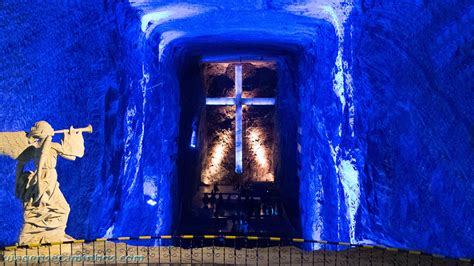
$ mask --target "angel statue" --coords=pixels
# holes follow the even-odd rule
[[[19,240],[19,244],[40,243],[73,240],[65,232],[67,222],[70,210],[68,203],[60,190],[57,178],[56,165],[58,155],[69,160],[73,160],[84,155],[84,140],[81,132],[92,133],[92,126],[76,129],[72,127],[65,130],[55,131],[47,121],[38,121],[31,129],[29,133],[23,131],[17,132],[0,132],[0,155],[6,155],[18,161],[16,169],[16,179],[15,194],[22,201],[24,209],[24,225]],[[52,137],[58,133],[64,134],[61,143],[52,142]],[[25,169],[30,161],[34,162],[34,170],[26,171]]]

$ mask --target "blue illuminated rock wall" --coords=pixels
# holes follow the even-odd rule
[[[474,10],[466,1],[335,1],[243,1],[191,0],[186,3],[171,1],[135,1],[128,3],[81,1],[59,4],[0,2],[0,130],[27,130],[36,120],[47,119],[56,129],[92,123],[97,132],[86,136],[86,158],[73,162],[62,161],[58,163],[59,181],[72,210],[67,232],[77,238],[172,233],[179,213],[179,185],[176,166],[179,130],[180,100],[179,67],[190,55],[221,56],[241,54],[261,54],[292,65],[285,66],[291,73],[298,97],[284,103],[297,109],[298,139],[298,176],[293,180],[299,187],[302,233],[305,238],[384,244],[457,256],[474,256],[473,234],[474,186],[472,175],[474,159],[472,54],[472,26]],[[0,244],[10,244],[15,241],[21,227],[21,205],[14,197],[14,162],[0,156]]]
[[[2,61],[0,91],[2,108],[0,128],[4,131],[28,130],[34,122],[43,119],[48,121],[56,128],[67,128],[71,125],[82,126],[92,123],[95,133],[85,136],[86,146],[86,157],[72,162],[60,160],[58,164],[59,180],[63,192],[71,207],[67,233],[77,238],[146,234],[151,235],[170,233],[172,216],[177,208],[171,205],[173,197],[173,176],[175,169],[177,126],[179,112],[177,88],[172,56],[161,65],[157,64],[154,48],[157,44],[145,41],[137,12],[127,4],[102,3],[82,1],[78,3],[52,4],[2,3],[0,17],[3,27],[1,34]],[[5,157],[0,157],[1,180],[0,241],[2,245],[15,243],[22,225],[22,211],[20,202],[14,198],[14,176],[15,162]],[[154,114],[146,118],[147,111]],[[149,69],[153,69],[153,76],[148,73]]]
[[[473,127],[474,95],[472,52],[473,34],[472,25],[474,18],[474,6],[466,1],[399,1],[364,1],[362,5],[352,13],[353,38],[354,96],[357,116],[361,122],[360,130],[364,132],[367,145],[364,186],[366,190],[368,218],[373,233],[364,237],[383,243],[445,254],[474,257],[474,244],[471,239],[474,234],[474,181],[473,177],[474,157]]]
[[[47,120],[57,129],[67,128],[71,125],[82,127],[90,123],[94,126],[95,133],[91,135],[86,134],[87,154],[85,158],[72,162],[63,160],[58,163],[59,180],[61,188],[72,208],[67,232],[76,237],[87,236],[88,224],[96,222],[88,219],[89,212],[96,211],[90,197],[98,182],[103,164],[104,143],[105,95],[110,88],[117,88],[117,60],[121,60],[119,47],[115,42],[117,35],[114,19],[108,16],[110,10],[105,6],[84,3],[54,4],[39,1],[35,3],[22,1],[1,1],[0,10],[0,130],[5,131],[28,130],[37,120]],[[16,240],[22,225],[22,211],[20,202],[14,198],[14,179],[15,163],[3,155],[0,159],[0,244],[12,244]]]
[[[469,115],[473,110],[472,48],[473,32],[467,27],[474,19],[473,6],[464,1],[451,1],[423,3],[408,1],[364,1],[354,3],[350,15],[343,24],[333,20],[339,40],[338,52],[333,73],[333,94],[321,73],[326,65],[318,64],[316,72],[302,71],[302,80],[311,83],[301,90],[309,95],[301,97],[302,114],[301,192],[302,220],[305,237],[337,239],[343,241],[376,243],[456,256],[474,257],[474,245],[470,239],[473,234],[474,186],[472,171],[474,165],[473,118]],[[311,16],[315,16],[307,4],[300,12]],[[316,197],[305,196],[311,193]]]

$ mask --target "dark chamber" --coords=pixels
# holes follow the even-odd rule
[[[243,62],[204,63],[195,61],[181,73],[181,92],[192,97],[182,97],[182,107],[180,131],[179,172],[183,191],[182,198],[182,209],[178,232],[188,234],[208,234],[214,232],[230,232],[239,234],[252,233],[271,235],[301,235],[299,220],[299,212],[297,184],[290,187],[285,187],[285,182],[297,183],[296,160],[281,163],[281,157],[297,158],[296,139],[287,138],[296,135],[296,123],[280,123],[280,119],[285,119],[290,110],[283,110],[279,105],[279,97],[289,92],[279,93],[278,90],[291,90],[291,88],[280,88],[278,82],[279,74],[286,76],[289,73],[278,73],[277,62]],[[243,68],[242,75],[242,98],[277,98],[275,106],[243,106],[243,174],[235,174],[235,106],[205,106],[205,97],[235,97],[235,64],[241,64]],[[194,134],[198,135],[195,145],[190,145]],[[278,146],[280,142],[292,144],[282,147]]]
[[[474,187],[472,175],[474,171],[473,64],[472,55],[474,10],[470,1],[413,1],[409,0],[363,1],[239,1],[191,0],[186,2],[168,1],[67,1],[55,3],[8,1],[0,2],[0,131],[27,130],[37,120],[47,120],[56,128],[92,124],[97,131],[86,138],[86,157],[75,162],[59,161],[58,168],[60,186],[72,209],[66,232],[76,238],[86,238],[174,234],[184,207],[199,186],[201,148],[193,151],[189,148],[194,119],[202,118],[203,93],[200,63],[204,59],[240,61],[271,61],[277,64],[277,108],[268,110],[275,116],[273,128],[278,145],[272,167],[283,203],[293,207],[295,220],[289,219],[304,238],[351,242],[374,243],[453,256],[474,257],[473,234]],[[14,162],[0,156],[0,245],[14,244],[22,225],[22,207],[14,195]]]

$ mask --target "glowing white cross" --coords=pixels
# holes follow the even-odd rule
[[[236,159],[235,166],[235,172],[239,174],[243,172],[242,147],[242,105],[275,105],[275,98],[242,98],[242,65],[235,65],[235,88],[236,94],[235,98],[206,98],[206,105],[225,105],[223,106],[236,105],[236,111],[235,140],[236,146],[235,153],[236,151],[235,158]]]

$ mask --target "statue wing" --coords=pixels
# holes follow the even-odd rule
[[[23,131],[17,132],[0,132],[0,155],[5,155],[10,157],[15,160],[30,146],[32,146],[27,136],[27,133]]]

